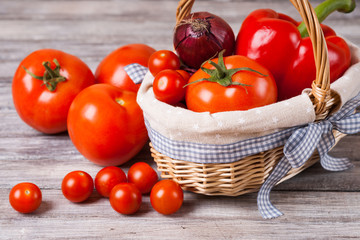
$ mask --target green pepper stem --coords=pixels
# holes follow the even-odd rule
[[[320,23],[324,21],[332,12],[337,11],[345,13],[349,13],[353,11],[355,9],[356,5],[355,0],[325,0],[325,1],[321,3],[314,9]],[[307,37],[308,35],[307,28],[306,30],[306,26],[303,21],[298,27],[298,29],[302,37]]]

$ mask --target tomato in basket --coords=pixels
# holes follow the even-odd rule
[[[186,89],[184,87],[187,83],[183,76],[180,72],[175,70],[168,69],[162,71],[157,74],[153,82],[153,89],[155,98],[163,102],[173,105],[178,103],[184,99]]]
[[[186,104],[189,109],[196,112],[208,112],[213,113],[218,112],[240,110],[246,110],[274,103],[277,99],[277,87],[274,79],[269,71],[264,67],[255,61],[243,56],[236,55],[224,57],[220,51],[219,57],[203,64],[201,68],[190,77],[189,82],[186,86]]]
[[[149,70],[152,74],[155,77],[160,71],[168,69],[176,70],[180,69],[180,60],[179,58],[175,53],[168,50],[159,50],[154,53],[150,56],[148,66]]]

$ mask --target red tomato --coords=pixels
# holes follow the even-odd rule
[[[165,215],[169,215],[176,212],[181,206],[183,202],[183,191],[178,183],[172,180],[166,179],[167,180],[162,180],[155,184],[151,191],[150,198],[151,204],[154,209],[160,213]]]
[[[210,77],[210,75],[206,73],[201,69],[194,73],[189,80],[189,84],[186,91],[186,104],[188,109],[197,112],[204,112],[209,111],[210,113],[239,110],[246,110],[270,104],[276,102],[277,98],[277,86],[270,72],[265,68],[253,60],[243,56],[237,55],[226,57],[224,59],[226,69],[223,71],[228,71],[237,68],[250,68],[258,72],[258,73],[246,70],[240,70],[236,72],[229,78],[231,84],[245,84],[250,86],[244,86],[234,85],[224,86],[216,82],[206,81],[194,82],[201,79]],[[202,67],[209,69],[216,69],[208,62]],[[218,63],[218,59],[214,59],[213,62]],[[220,79],[223,80],[229,80],[227,79]]]
[[[149,58],[156,50],[144,44],[129,44],[121,47],[112,52],[103,59],[97,68],[95,74],[96,81],[99,83],[108,83],[112,85],[120,88],[126,90],[137,92],[141,84],[135,84],[130,78],[127,74],[124,69],[125,66],[133,63],[137,63],[143,66],[147,67]]]
[[[131,166],[128,172],[128,182],[135,184],[135,186],[139,189],[142,194],[148,193],[150,192],[152,188],[158,180],[158,176],[155,170],[148,164],[144,162],[137,162]]]
[[[74,202],[82,202],[88,199],[92,193],[94,188],[93,180],[91,176],[87,173],[83,171],[74,171],[69,173],[64,177],[61,188],[63,194],[69,201]]]
[[[42,201],[42,195],[41,191],[38,186],[32,183],[27,182],[23,182],[16,185],[11,189],[9,196],[9,201],[12,207],[17,211],[23,213],[30,213],[36,210],[40,205]]]
[[[136,101],[136,93],[129,91],[124,91],[108,84],[95,84],[82,91],[74,100],[70,108],[68,118],[68,129],[69,135],[73,143],[82,155],[94,163],[105,166],[114,166],[122,164],[126,162],[136,155],[143,147],[148,139],[147,131],[144,122],[142,110],[138,105]]]
[[[105,197],[109,197],[111,191],[114,186],[118,184],[123,182],[127,182],[127,180],[126,175],[122,169],[114,166],[109,166],[100,170],[97,174],[95,178],[95,187],[98,193],[103,196]]]
[[[137,189],[135,185],[131,183],[120,183],[115,186],[111,191],[109,199],[111,205],[114,210],[122,214],[132,214],[136,212],[140,208],[142,201],[142,197],[141,192]]]
[[[172,105],[177,103],[184,99],[186,89],[184,87],[187,83],[184,79],[181,74],[174,70],[164,70],[159,73],[156,76],[153,82],[153,89],[156,100],[157,99],[161,101]]]
[[[12,94],[15,107],[17,112],[23,121],[33,128],[44,133],[51,134],[58,133],[66,130],[67,124],[67,114],[72,101],[81,90],[93,84],[95,79],[93,74],[87,65],[78,58],[74,56],[58,50],[48,49],[42,49],[32,53],[21,62],[14,75],[12,86]],[[43,75],[47,75],[45,83],[43,80]],[[50,74],[54,74],[54,78],[50,78]],[[46,71],[45,64],[48,69]]]
[[[190,75],[187,71],[183,70],[176,70],[177,72],[181,74],[185,81],[188,82],[188,81],[190,77]]]
[[[168,50],[159,50],[154,53],[150,56],[148,66],[149,70],[152,74],[155,77],[160,71],[168,69],[176,70],[180,68],[180,60],[178,56],[173,52]]]

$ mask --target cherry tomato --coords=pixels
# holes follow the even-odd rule
[[[27,56],[20,64],[15,73],[12,84],[12,94],[15,108],[21,119],[27,124],[33,128],[43,133],[52,134],[66,131],[67,125],[67,114],[72,101],[79,92],[85,88],[95,83],[94,75],[86,64],[78,58],[74,56],[58,50],[50,49],[43,49],[34,52]]]
[[[208,78],[211,76],[201,69],[200,69],[191,76],[189,80],[189,84],[186,88],[186,104],[188,109],[197,112],[208,112],[213,113],[218,112],[240,110],[246,110],[270,104],[276,102],[277,98],[277,87],[274,79],[271,74],[267,69],[256,62],[246,57],[238,55],[224,57],[224,64],[218,63],[218,59],[211,60],[219,66],[224,65],[225,67],[224,71],[231,71],[231,69],[242,68],[249,68],[256,71],[242,70],[237,71],[230,77],[230,86],[224,86],[217,82],[207,81],[208,80],[201,81],[201,79]],[[215,72],[215,67],[208,62],[202,66]],[[246,84],[242,86],[233,84]],[[221,80],[229,80],[225,78]]]
[[[148,164],[144,162],[138,162],[134,164],[133,164],[128,171],[128,182],[135,184],[135,185],[139,190],[142,194],[148,193],[150,192],[152,188],[158,180],[158,176],[155,170]]]
[[[95,187],[98,193],[103,196],[105,197],[109,197],[111,191],[114,186],[118,184],[123,182],[127,182],[126,174],[124,172],[121,168],[113,166],[109,166],[100,170],[97,174],[95,178]]]
[[[142,201],[142,197],[141,193],[134,184],[130,183],[120,183],[115,186],[111,191],[109,199],[111,205],[114,210],[122,214],[132,214],[136,212],[137,212],[141,205]]]
[[[98,83],[107,83],[120,88],[126,90],[137,92],[141,84],[135,84],[129,77],[124,69],[125,66],[133,63],[137,63],[143,66],[147,67],[149,58],[156,50],[144,44],[129,44],[121,47],[115,50],[105,57],[98,66],[95,73],[95,78]]]
[[[94,185],[92,177],[87,173],[83,171],[75,171],[68,173],[63,179],[61,188],[64,196],[70,201],[73,202],[82,202],[88,199],[92,193],[94,188]]]
[[[188,82],[188,81],[190,77],[190,75],[187,71],[183,70],[175,70],[179,73],[180,73],[185,81]]]
[[[12,207],[17,211],[23,213],[30,213],[34,211],[41,205],[42,199],[42,195],[41,191],[38,186],[32,183],[27,182],[23,182],[16,185],[11,189],[9,196],[9,201]]]
[[[183,202],[183,191],[178,183],[172,180],[166,179],[162,180],[155,184],[151,191],[150,198],[151,204],[154,209],[158,212],[165,215],[169,215],[175,213],[181,206]]]
[[[155,77],[160,71],[168,69],[176,70],[180,68],[180,62],[179,58],[174,52],[167,50],[159,50],[154,53],[150,56],[148,66],[149,70],[152,74]]]
[[[108,84],[95,84],[82,91],[74,100],[69,110],[68,123],[68,129],[69,135],[73,143],[82,155],[94,163],[105,166],[114,166],[122,164],[126,162],[136,155],[143,147],[148,139],[147,131],[145,125],[142,111],[136,101],[136,93],[129,91],[125,91]]]
[[[161,101],[172,105],[177,103],[184,99],[185,94],[186,90],[184,87],[187,83],[182,76],[182,75],[175,70],[164,70],[157,74],[153,82],[153,89],[155,98]]]

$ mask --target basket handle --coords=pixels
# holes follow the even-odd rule
[[[319,22],[315,12],[308,0],[290,0],[300,14],[302,19],[306,26],[312,43],[316,67],[316,78],[312,84],[312,89],[310,96],[314,106],[317,119],[325,118],[328,114],[333,104],[326,104],[330,101],[332,93],[330,89],[330,70],[326,42]],[[180,0],[176,12],[176,24],[180,23],[183,18],[189,15],[195,0]]]

